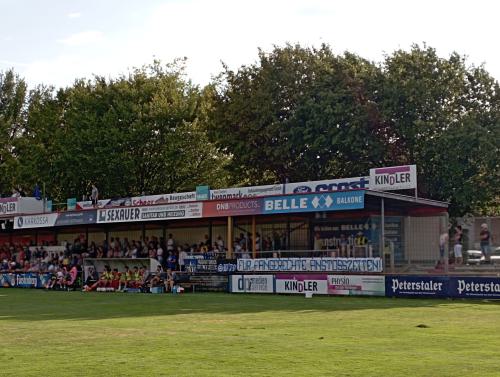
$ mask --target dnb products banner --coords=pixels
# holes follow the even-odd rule
[[[237,259],[237,270],[240,272],[360,272],[377,273],[383,271],[383,264],[381,258],[354,258],[350,259],[346,258],[263,258],[259,259]]]

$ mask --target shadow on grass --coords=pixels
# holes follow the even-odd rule
[[[309,300],[303,296],[212,293],[187,293],[182,295],[154,294],[94,293],[72,292],[50,292],[38,290],[3,288],[0,291],[0,322],[7,320],[35,321],[58,320],[97,320],[102,319],[153,316],[167,316],[187,314],[219,314],[224,315],[248,313],[248,314],[272,311],[295,312],[327,312],[383,309],[436,307],[453,304],[460,305],[475,305],[500,306],[499,301],[421,299],[414,299],[375,297],[350,297],[316,296]]]

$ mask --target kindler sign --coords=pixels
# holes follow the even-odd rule
[[[417,182],[416,165],[408,165],[406,166],[401,166],[389,167],[370,169],[370,189],[377,190],[391,190],[414,189],[417,187]]]

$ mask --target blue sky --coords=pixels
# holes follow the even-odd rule
[[[71,85],[75,78],[89,77],[93,74],[114,76],[158,58],[166,63],[177,57],[188,57],[187,74],[195,83],[203,85],[221,70],[221,60],[233,68],[256,61],[258,47],[268,50],[275,44],[281,45],[288,42],[310,46],[328,42],[337,53],[347,50],[379,62],[385,54],[399,48],[407,49],[413,43],[425,43],[438,49],[439,55],[446,56],[453,51],[468,55],[470,64],[485,64],[486,68],[495,78],[500,79],[500,53],[498,49],[500,2],[484,0],[469,1],[427,0],[414,1],[380,0],[323,1],[319,0],[255,0],[251,1],[223,0],[84,0],[0,0],[0,71],[12,67],[32,85],[41,83],[59,86]]]

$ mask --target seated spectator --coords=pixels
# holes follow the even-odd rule
[[[162,268],[161,265],[158,265],[155,273],[153,277],[151,278],[150,283],[150,287],[156,287],[160,286],[164,284],[164,279],[166,278],[166,274],[164,273]]]
[[[132,277],[132,273],[127,265],[124,267],[125,271],[121,274],[119,289],[121,291],[131,287]]]

